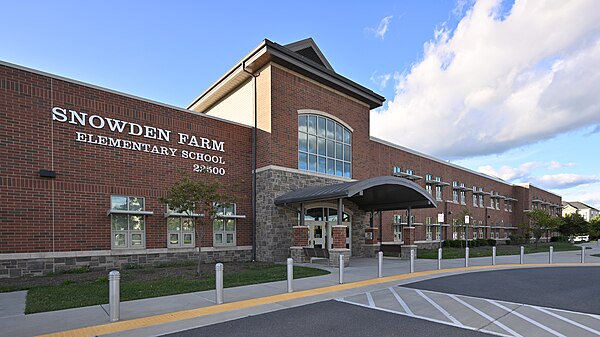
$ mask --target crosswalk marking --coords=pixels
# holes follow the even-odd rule
[[[506,307],[492,300],[488,300],[486,299],[487,302],[496,306],[504,310],[505,310],[511,314],[521,318],[534,325],[558,337],[567,337],[567,336],[560,333],[528,317]]]
[[[483,317],[492,323],[498,326],[502,329],[506,331],[515,337],[524,337],[505,325],[501,323],[485,313],[464,301],[452,294],[447,295],[470,309]]]
[[[392,287],[389,288],[389,290],[400,304],[405,312],[406,313],[412,316],[414,316],[413,312],[410,309],[407,305],[398,294]]]
[[[369,304],[369,307],[375,307],[375,305],[374,301],[370,292],[367,292],[366,295],[367,295],[367,299]]]
[[[600,336],[600,331],[590,328],[584,325],[564,317],[554,313],[550,311],[536,306],[532,306],[532,308],[552,316],[558,319],[566,322],[576,326],[590,332]]]
[[[428,302],[432,305],[455,324],[462,327],[464,325],[460,322],[433,300],[428,297],[421,291],[420,290],[416,290],[417,295],[418,294]]]
[[[531,335],[531,328],[534,326],[543,330],[552,335],[559,337],[574,336],[574,329],[581,328],[592,335],[600,336],[600,325],[590,322],[589,318],[596,320],[600,319],[600,315],[584,313],[488,299],[401,287],[388,287],[390,288],[363,293],[369,303],[365,302],[355,295],[345,298],[338,299],[338,301],[364,307],[397,314],[475,331],[479,331],[495,335],[509,337],[521,337]],[[471,319],[467,309],[477,314],[483,318]],[[397,304],[388,301],[388,290],[396,300]],[[417,316],[410,307],[419,308]],[[381,299],[383,307],[377,305]],[[542,315],[536,314],[532,310],[542,313]],[[515,325],[515,320],[523,322]],[[578,319],[586,317],[587,321]],[[580,331],[579,336],[585,333]]]

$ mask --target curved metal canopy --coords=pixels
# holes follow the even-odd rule
[[[292,191],[275,199],[275,204],[279,205],[292,203],[311,202],[343,198],[348,199],[357,204],[361,210],[370,211],[379,211],[422,208],[433,208],[437,207],[435,200],[427,191],[417,184],[404,178],[389,176],[381,176],[359,181],[349,182],[326,186],[305,188]]]

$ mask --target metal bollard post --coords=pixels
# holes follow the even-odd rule
[[[414,249],[411,248],[410,253],[410,273],[414,273],[414,267],[415,253]]]
[[[469,247],[466,247],[465,250],[465,267],[469,267]]]
[[[437,269],[440,270],[441,270],[442,253],[442,248],[438,248],[438,258]]]
[[[496,246],[493,246],[492,249],[492,265],[496,266],[496,256],[497,252],[496,250]]]
[[[216,304],[222,304],[223,302],[223,272],[224,268],[222,263],[218,263],[215,265],[216,279]]]
[[[552,264],[553,262],[553,250],[554,250],[553,246],[550,246],[549,249],[549,264]]]
[[[586,248],[587,247],[583,246],[581,251],[581,263],[585,263],[585,252]]]
[[[524,246],[521,246],[520,249],[520,264],[524,264]]]
[[[343,255],[339,255],[339,284],[343,284],[343,278],[344,260],[344,255],[342,254]]]
[[[110,322],[115,322],[120,320],[120,275],[119,271],[114,270],[109,273],[109,318]]]
[[[288,258],[287,261],[287,289],[288,293],[294,292],[293,291],[293,260],[292,258]]]
[[[384,252],[380,251],[378,253],[378,276],[380,279],[383,275],[383,253]]]

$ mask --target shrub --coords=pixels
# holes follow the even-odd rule
[[[554,236],[550,238],[550,242],[566,242],[568,241],[568,237],[566,236]]]
[[[490,246],[496,246],[496,240],[494,239],[487,239],[487,245]]]

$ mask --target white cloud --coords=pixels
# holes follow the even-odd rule
[[[600,96],[596,93],[600,85],[600,60],[600,2],[593,0],[571,1],[517,1],[510,10],[500,13],[500,1],[478,1],[470,8],[454,30],[443,27],[435,31],[435,39],[425,44],[423,59],[412,66],[410,70],[396,77],[396,94],[383,109],[372,113],[371,126],[373,135],[405,146],[448,159],[503,152],[509,149],[551,138],[560,133],[600,123]],[[380,25],[384,36],[387,26],[383,19]]]
[[[370,80],[378,86],[380,90],[384,90],[387,85],[388,81],[391,79],[392,75],[391,73],[383,74],[377,74],[377,72],[375,72],[371,75]]]
[[[565,189],[558,191],[552,191],[561,195],[563,201],[579,201],[594,207],[600,210],[600,182],[590,184],[582,185],[573,188]]]
[[[387,16],[380,20],[378,27],[376,28],[369,28],[367,29],[373,33],[375,37],[382,39],[384,39],[386,33],[393,17],[394,16]]]
[[[528,182],[536,179],[532,172],[537,169],[556,169],[568,167],[574,167],[575,163],[562,163],[557,161],[545,162],[527,162],[522,164],[518,167],[512,167],[505,165],[497,169],[489,165],[478,167],[477,171],[481,172],[488,175],[497,177],[507,181]],[[546,181],[551,182],[551,176],[548,175]],[[567,179],[563,175],[559,174],[554,176],[560,176],[564,179]]]
[[[532,183],[548,189],[564,189],[582,185],[600,182],[600,178],[596,176],[587,176],[574,174],[560,173],[562,174],[544,175],[540,177],[536,177],[532,178]]]

